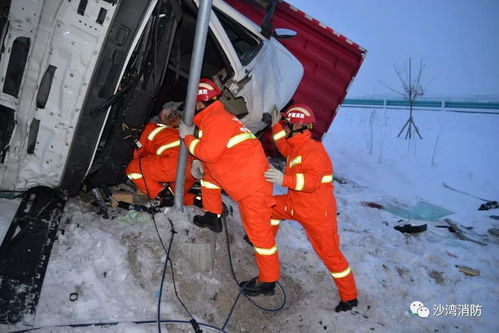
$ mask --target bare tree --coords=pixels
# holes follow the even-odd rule
[[[397,136],[398,138],[407,127],[405,139],[411,139],[413,131],[416,132],[420,139],[422,139],[419,130],[414,121],[413,114],[413,106],[416,99],[424,95],[424,91],[421,80],[424,67],[425,67],[422,60],[420,60],[418,72],[415,78],[413,80],[412,73],[412,62],[410,57],[409,59],[409,66],[408,71],[404,72],[394,66],[394,69],[398,77],[401,82],[403,88],[403,92],[397,90],[390,87],[386,85],[381,82],[384,86],[395,92],[399,94],[408,101],[409,105],[409,112],[410,110],[409,118],[404,125]]]

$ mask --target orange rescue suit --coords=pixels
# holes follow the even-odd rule
[[[220,185],[216,181],[209,173],[209,171],[205,168],[203,177],[200,181],[202,197],[203,210],[211,212],[221,216],[223,210],[221,194],[222,189]]]
[[[340,249],[340,242],[337,227],[337,210],[333,182],[333,165],[326,151],[321,143],[311,138],[311,134],[309,130],[297,134],[286,140],[286,133],[279,122],[272,129],[274,141],[280,152],[287,160],[282,186],[289,188],[287,194],[274,197],[277,203],[272,210],[272,224],[276,234],[280,220],[285,219],[295,220],[303,226],[313,247],[328,269],[338,289],[342,301],[354,300],[357,296],[357,292],[354,277],[350,267]]]
[[[176,177],[176,173],[180,140],[178,129],[168,127],[162,124],[156,123],[148,123],[145,127],[141,135],[139,140],[141,148],[135,150],[133,159],[129,164],[126,170],[127,175],[143,193],[149,194],[149,198],[156,198],[165,186],[161,183],[168,183],[173,192]],[[188,157],[184,191],[184,205],[193,205],[194,195],[188,192],[195,181],[191,174],[190,170],[192,163],[192,158]]]
[[[197,114],[194,118],[194,123],[199,129],[199,139],[189,134],[183,139],[190,153],[203,162],[203,165],[213,184],[222,188],[238,204],[243,226],[254,247],[256,261],[259,271],[259,280],[266,282],[276,281],[280,278],[278,253],[273,232],[270,223],[271,207],[274,203],[272,196],[272,186],[264,177],[264,173],[269,167],[266,157],[260,142],[236,117],[228,112],[220,101],[215,101]]]

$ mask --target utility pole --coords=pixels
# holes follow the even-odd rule
[[[201,73],[207,36],[209,27],[209,23],[212,7],[212,0],[199,0],[200,4],[197,19],[194,42],[189,74],[183,119],[184,123],[188,126],[193,125],[193,117],[195,112],[196,100]],[[187,149],[184,144],[180,144],[180,148],[176,175],[174,207],[178,210],[183,210],[183,204],[185,177],[187,157]]]

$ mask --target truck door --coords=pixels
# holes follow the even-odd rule
[[[222,1],[215,1],[210,26],[231,63],[234,73],[233,79],[227,83],[222,99],[228,109],[242,119],[246,126],[255,133],[267,126],[262,120],[263,113],[269,113],[275,105],[279,109],[284,107],[289,101],[297,88],[303,74],[303,68],[295,57],[273,38],[265,39],[259,32],[260,28],[244,16]]]

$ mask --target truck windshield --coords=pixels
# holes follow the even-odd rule
[[[234,48],[239,59],[243,65],[247,65],[253,58],[257,53],[261,46],[261,40],[241,25],[220,11],[214,8],[214,12],[215,12],[222,25],[228,36]]]

